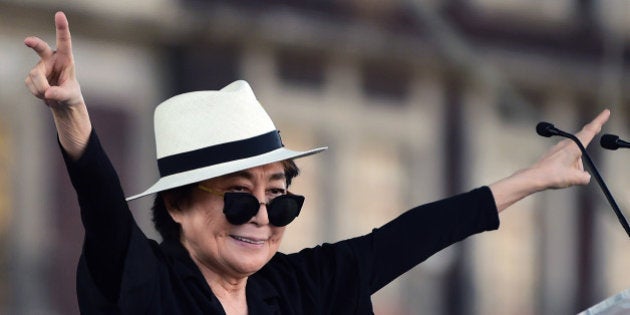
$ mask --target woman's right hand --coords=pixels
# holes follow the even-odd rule
[[[57,12],[55,16],[56,38],[56,50],[52,50],[46,42],[37,37],[28,37],[24,40],[24,44],[34,50],[41,59],[31,70],[25,81],[26,85],[33,95],[43,100],[51,108],[61,145],[72,158],[77,159],[82,153],[86,145],[92,128],[80,87],[76,77],[71,38],[68,21],[63,12]]]

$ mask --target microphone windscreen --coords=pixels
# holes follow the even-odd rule
[[[555,134],[551,131],[554,129],[554,125],[550,123],[546,122],[541,122],[537,124],[536,129],[537,132],[540,136],[549,137],[553,136]]]
[[[619,137],[615,135],[609,134],[605,134],[601,136],[600,140],[600,144],[603,148],[611,150],[617,150],[619,147],[618,141]]]

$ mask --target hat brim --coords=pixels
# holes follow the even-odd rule
[[[157,182],[144,192],[126,198],[127,202],[133,200],[149,195],[174,188],[179,187],[198,182],[240,171],[259,166],[290,159],[295,159],[307,156],[321,152],[327,149],[327,147],[321,147],[306,151],[294,151],[284,148],[280,148],[270,152],[252,157],[223,163],[195,169],[180,173],[174,174],[160,178]]]

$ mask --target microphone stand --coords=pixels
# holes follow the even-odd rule
[[[570,139],[577,144],[586,162],[586,164],[595,178],[601,189],[606,197],[619,221],[629,237],[630,237],[630,227],[626,219],[622,213],[613,197],[598,171],[580,140],[574,135],[555,128],[552,124],[542,122],[537,126],[537,130],[540,135],[547,137],[554,135],[559,135]]]

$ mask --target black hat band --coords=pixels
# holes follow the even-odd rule
[[[250,138],[221,144],[169,156],[158,159],[158,167],[161,177],[222,163],[251,157],[263,154],[283,147],[283,145],[278,130],[274,131]]]

